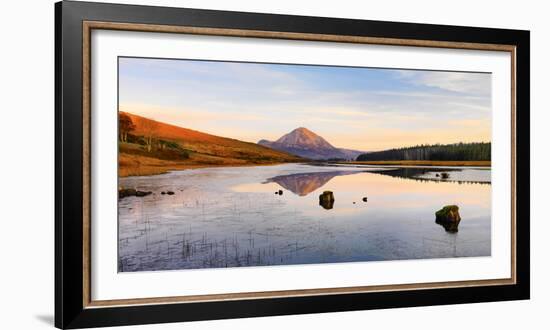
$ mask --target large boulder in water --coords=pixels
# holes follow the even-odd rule
[[[332,209],[335,201],[334,195],[332,191],[325,191],[320,195],[319,196],[319,205],[326,209]]]
[[[435,213],[436,217],[436,221],[441,222],[460,222],[461,218],[459,212],[459,207],[456,205],[447,205]]]
[[[447,205],[435,213],[436,217],[435,222],[443,226],[447,232],[458,232],[458,224],[460,223],[461,219],[459,212],[459,207],[456,205]]]

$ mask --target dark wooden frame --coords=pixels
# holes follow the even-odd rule
[[[56,257],[55,324],[61,328],[71,328],[168,322],[370,309],[524,299],[529,299],[530,278],[529,255],[529,67],[530,37],[526,31],[341,19],[140,6],[62,1],[55,5],[56,127],[56,196],[55,253]],[[486,49],[510,51],[512,55],[512,180],[512,279],[502,280],[436,283],[429,285],[410,285],[322,290],[235,294],[226,296],[208,296],[157,298],[104,302],[90,301],[90,252],[89,248],[90,218],[90,175],[89,166],[90,148],[89,35],[94,28],[290,39],[474,49]]]

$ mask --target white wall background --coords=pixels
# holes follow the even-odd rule
[[[425,0],[351,1],[311,1],[281,0],[259,1],[231,0],[174,1],[164,0],[136,0],[120,2],[213,9],[366,19],[524,29],[532,30],[531,64],[532,104],[531,112],[532,164],[532,299],[528,301],[447,306],[246,319],[143,326],[139,329],[296,329],[300,328],[335,329],[392,328],[422,329],[547,329],[549,322],[545,314],[550,304],[550,249],[549,244],[550,220],[546,211],[546,188],[550,183],[544,171],[550,159],[547,146],[550,139],[547,123],[550,119],[547,100],[543,97],[550,88],[546,78],[550,76],[549,43],[550,26],[544,1],[473,0],[449,1]],[[0,92],[0,262],[0,329],[45,329],[53,327],[54,235],[54,107],[54,20],[52,0],[6,1],[0,11]]]

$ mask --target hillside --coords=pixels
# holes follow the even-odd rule
[[[296,162],[303,159],[284,152],[275,150],[253,143],[213,135],[156,121],[129,113],[119,112],[119,124],[121,132],[119,144],[119,172],[120,176],[154,174],[163,173],[169,170],[216,166],[230,166],[263,165],[290,162]]]
[[[324,159],[354,159],[363,152],[353,150],[336,148],[322,137],[304,127],[300,127],[284,135],[276,141],[260,140],[257,144],[281,151],[301,157],[306,158],[319,160]]]

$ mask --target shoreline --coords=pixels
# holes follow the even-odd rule
[[[279,162],[275,163],[269,163],[259,164],[255,163],[229,164],[177,164],[162,166],[155,166],[153,165],[141,167],[130,169],[126,167],[123,170],[119,165],[118,172],[118,177],[120,178],[136,176],[149,176],[165,174],[171,171],[181,171],[195,169],[208,168],[231,167],[239,167],[262,166],[272,166],[286,164],[291,164],[304,163],[302,162]]]
[[[135,176],[148,176],[165,174],[171,171],[179,171],[204,168],[233,167],[268,166],[272,166],[286,164],[297,164],[301,163],[315,165],[315,161],[307,162],[302,161],[300,162],[284,162],[264,163],[260,164],[256,163],[211,164],[184,164],[180,163],[164,164],[149,164],[142,166],[132,167],[119,164],[118,173],[119,178]],[[476,167],[491,168],[491,161],[351,161],[349,162],[319,162],[316,164],[337,165],[363,165],[386,166],[409,166],[442,167],[446,166],[453,167]]]
[[[377,165],[381,166],[385,165],[390,166],[415,166],[438,167],[442,166],[465,167],[491,167],[491,161],[430,161],[408,160],[401,160],[397,161],[361,161],[339,162],[328,162],[332,164],[347,165]]]

